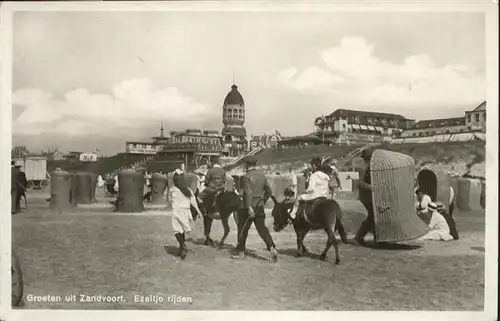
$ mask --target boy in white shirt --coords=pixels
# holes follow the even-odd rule
[[[418,189],[416,190],[417,200],[415,203],[415,207],[417,212],[417,214],[424,213],[428,211],[428,206],[432,201],[429,195],[424,194],[422,190]]]

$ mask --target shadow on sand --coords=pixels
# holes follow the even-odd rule
[[[414,250],[419,249],[423,246],[417,244],[413,244],[393,243],[374,243],[370,242],[370,243],[367,242],[365,246],[366,247],[371,249],[382,250],[402,251],[409,250]]]
[[[290,248],[288,249],[278,249],[278,253],[284,255],[292,257],[296,257],[297,251],[297,249],[295,248]],[[316,260],[319,260],[320,258],[320,254],[313,253],[309,252],[305,252],[299,257],[304,257]]]

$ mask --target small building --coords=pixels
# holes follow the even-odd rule
[[[94,162],[98,160],[99,156],[97,153],[87,152],[85,153],[81,153],[79,156],[79,160],[82,162]]]
[[[478,106],[472,110],[465,112],[465,125],[469,131],[475,131],[486,132],[486,100]]]
[[[65,160],[78,161],[80,160],[80,156],[82,153],[83,152],[74,151],[70,151],[69,153],[65,155]]]
[[[49,155],[48,154],[48,159],[50,159],[52,161],[60,161],[64,159],[65,157],[64,153],[61,152],[57,150],[55,151]]]
[[[253,134],[250,138],[250,149],[261,148],[274,148],[278,147],[278,143],[282,138],[281,134],[277,131],[274,132],[276,133],[270,134],[259,135],[253,136]]]
[[[453,134],[465,132],[467,131],[465,124],[465,117],[457,117],[455,118],[450,118],[427,120],[418,121],[412,128],[407,129],[402,133],[401,137],[405,138],[414,137],[422,137],[438,135],[447,134]]]

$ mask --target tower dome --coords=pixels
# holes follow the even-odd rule
[[[236,85],[233,84],[231,87],[231,91],[227,94],[224,100],[223,109],[223,123],[225,126],[232,125],[243,126],[245,119],[245,107],[243,98]]]
[[[233,84],[231,87],[231,91],[227,94],[225,99],[224,101],[224,105],[244,105],[244,101],[242,96],[240,92],[238,91],[237,86]]]

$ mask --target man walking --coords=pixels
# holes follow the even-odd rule
[[[271,258],[273,262],[277,262],[278,258],[278,254],[276,247],[268,229],[265,225],[265,217],[264,206],[272,194],[271,189],[264,174],[256,169],[257,159],[253,156],[249,156],[244,159],[247,173],[243,176],[243,207],[237,212],[238,218],[238,243],[236,249],[236,254],[231,257],[235,259],[240,259],[244,258],[244,253],[246,249],[246,240],[248,236],[248,232],[253,222],[261,238],[262,238],[271,254]]]
[[[19,205],[18,199],[20,199],[20,191],[21,189],[19,184],[18,181],[19,176],[20,168],[16,166],[15,161],[11,161],[11,213],[16,215],[19,211],[20,203]]]
[[[19,190],[17,196],[16,202],[18,210],[19,212],[21,209],[20,203],[22,198],[24,198],[25,206],[25,210],[27,210],[27,206],[26,189],[27,191],[28,181],[26,175],[22,169],[21,171],[21,166],[17,166],[15,167],[19,168],[18,177],[17,181]]]
[[[361,154],[361,158],[365,161],[366,169],[363,178],[359,181],[358,185],[359,189],[359,198],[361,202],[364,206],[368,214],[366,219],[361,225],[357,233],[355,238],[356,242],[362,245],[365,245],[364,238],[368,232],[374,231],[375,225],[374,218],[373,203],[372,190],[371,179],[370,164],[371,158],[373,151],[370,149],[364,149]]]

